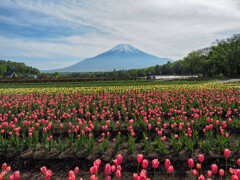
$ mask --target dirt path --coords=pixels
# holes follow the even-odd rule
[[[209,84],[210,84],[217,83],[215,84],[223,83],[227,83],[240,82],[240,79],[230,79],[226,80],[217,81],[213,82],[209,82]]]

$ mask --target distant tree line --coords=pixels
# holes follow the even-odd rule
[[[140,69],[122,70],[116,70],[109,72],[103,72],[81,73],[61,73],[61,76],[68,76],[84,78],[89,78],[112,77],[138,77],[150,75],[198,75],[202,77],[240,77],[240,34],[236,34],[230,38],[222,40],[216,40],[211,47],[206,48],[190,52],[187,56],[180,60],[173,62],[169,62],[163,65],[158,65],[147,68]]]
[[[67,77],[90,78],[119,77],[141,77],[151,75],[198,75],[201,77],[240,77],[240,34],[236,34],[229,38],[221,40],[216,40],[211,47],[209,47],[194,51],[190,52],[187,56],[180,60],[173,62],[169,62],[163,65],[158,65],[146,68],[141,69],[121,70],[116,70],[108,72],[101,72],[71,73],[61,73],[57,72],[53,73],[42,73],[37,69],[30,66],[27,66],[23,63],[19,63],[10,61],[0,60],[0,75],[6,71],[15,72],[19,75],[25,75],[34,74],[39,75],[40,78],[53,77]]]
[[[14,72],[18,75],[39,75],[40,73],[40,71],[36,68],[34,68],[30,66],[25,65],[25,63],[20,63],[11,61],[7,60],[9,61],[4,60],[0,60],[0,75],[1,75],[6,72]]]

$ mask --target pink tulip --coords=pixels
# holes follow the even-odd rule
[[[133,173],[133,179],[136,180],[138,179],[138,174],[137,173]]]
[[[142,154],[138,154],[137,158],[137,162],[140,163],[143,161],[143,155]]]
[[[122,155],[120,154],[117,155],[117,160],[118,164],[121,164],[122,160]]]
[[[69,177],[74,176],[74,174],[75,176],[74,171],[70,170],[68,174]]]
[[[224,151],[224,155],[227,159],[230,155],[230,150],[229,149],[225,149]]]
[[[14,175],[14,180],[19,180],[20,176],[20,172],[19,171],[15,171],[13,177]]]
[[[159,163],[158,159],[154,159],[152,162],[152,167],[154,168],[158,168],[159,164]]]
[[[212,171],[207,170],[209,171],[207,171],[207,176],[210,177],[212,176]]]
[[[99,178],[95,176],[96,175],[91,175],[90,180],[97,180]]]
[[[221,176],[224,176],[224,171],[225,170],[221,169],[220,168],[219,173]]]
[[[164,164],[166,168],[170,168],[168,167],[172,164],[171,163],[169,159],[165,159],[165,160]]]
[[[41,172],[44,174],[45,174],[47,170],[46,167],[47,166],[44,166],[40,168]]]
[[[200,162],[203,162],[204,160],[204,155],[203,154],[199,154],[198,158]]]
[[[7,165],[8,164],[4,163],[2,165],[2,170],[6,169]]]
[[[114,165],[113,164],[111,168],[113,173],[114,172],[116,171],[116,166]]]
[[[90,173],[92,174],[96,174],[98,172],[98,168],[95,164],[94,166],[90,168]]]
[[[145,169],[148,165],[148,160],[146,159],[144,159],[142,163],[142,167]]]
[[[168,172],[171,173],[172,173],[173,169],[174,170],[173,166],[170,165],[168,168]]]
[[[51,170],[47,170],[45,174],[45,179],[50,180],[51,174],[52,176],[52,171]]]
[[[132,118],[130,121],[129,119],[129,123],[131,126],[134,122],[134,120]]]
[[[198,179],[199,180],[205,180],[205,177],[202,175],[200,175]]]
[[[188,161],[188,163],[189,167],[193,168],[194,166],[194,161],[191,157]]]
[[[116,175],[117,180],[118,179],[121,178],[121,171],[119,170],[117,170]]]
[[[111,174],[111,166],[108,162],[108,164],[106,164],[104,170],[104,174],[108,176]]]
[[[233,175],[231,176],[231,180],[239,180],[238,177],[239,176]]]
[[[192,173],[195,177],[197,174],[197,170],[195,169],[194,170],[193,168]]]
[[[216,174],[218,171],[218,166],[216,164],[212,164],[211,167],[211,171]]]

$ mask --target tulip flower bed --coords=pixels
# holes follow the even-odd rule
[[[215,164],[224,171],[215,173],[213,169],[214,179],[230,177],[235,174],[238,176],[238,162],[240,147],[240,139],[238,135],[240,131],[240,90],[238,82],[233,84],[163,85],[106,87],[72,88],[50,88],[0,89],[0,163],[10,164],[13,170],[21,173],[20,179],[44,179],[47,172],[47,178],[56,179],[67,179],[69,170],[74,170],[77,166],[76,172],[71,174],[78,178],[89,179],[93,174],[100,179],[109,178],[135,179],[141,174],[152,179],[178,179],[193,178],[192,175],[208,177],[208,170]],[[97,164],[95,159],[101,159],[101,166],[91,170],[93,162]],[[143,154],[144,160],[140,161],[138,154]],[[193,167],[189,158],[193,158],[195,162]],[[231,166],[232,170],[228,171]]]

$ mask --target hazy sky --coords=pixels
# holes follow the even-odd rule
[[[177,60],[182,58],[187,55],[190,51],[210,46],[217,39],[222,39],[230,37],[234,34],[240,33],[240,0],[61,0],[0,0],[0,59],[7,59],[22,62],[40,69],[52,69],[69,66],[87,57],[92,57],[110,49],[120,43],[128,43],[141,50],[156,56],[171,58]]]

